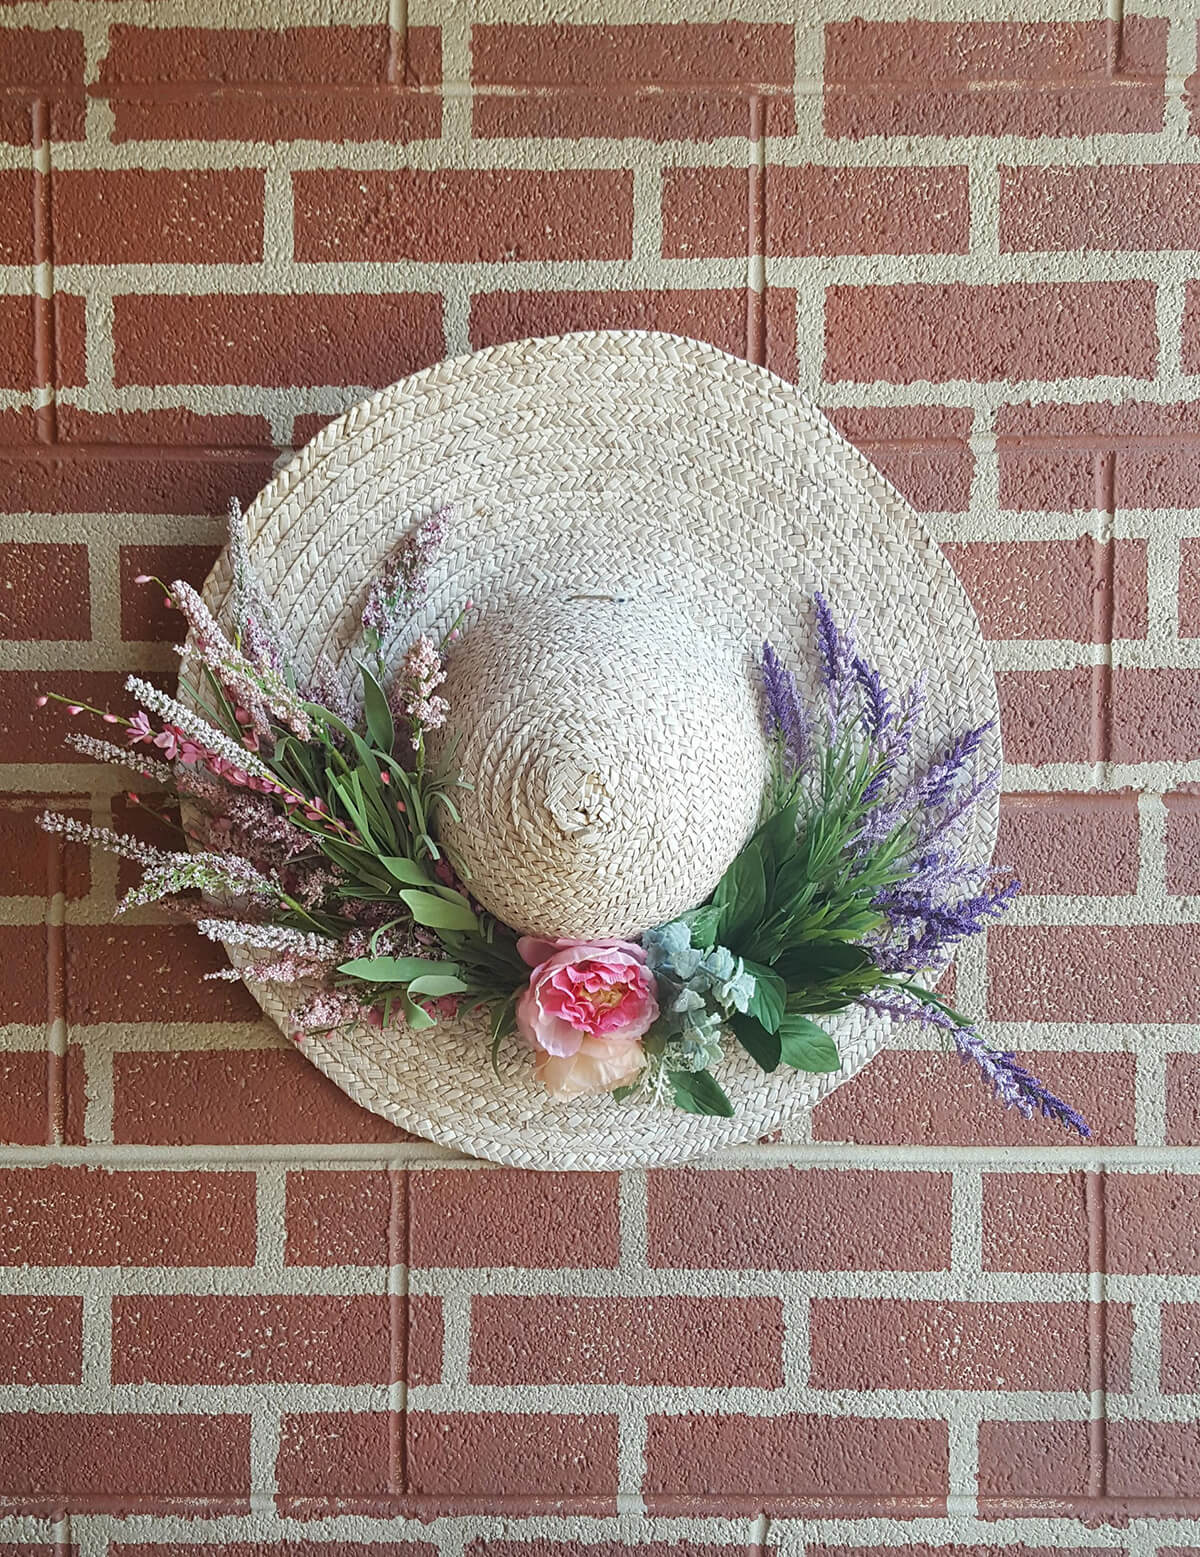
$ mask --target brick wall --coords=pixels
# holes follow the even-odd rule
[[[1200,992],[1200,152],[1195,1],[865,0],[603,7],[590,0],[327,0],[0,0],[0,782],[0,1557],[349,1557],[598,1557],[630,1544],[681,1557],[772,1547],[812,1557],[1121,1551],[1140,1557],[1200,1550]],[[1094,1121],[1092,1148],[1002,1113],[931,1042],[888,1053],[784,1137],[702,1168],[610,1176],[525,1176],[457,1162],[357,1109],[276,1036],[239,987],[200,980],[221,955],[145,912],[111,925],[118,867],[31,829],[41,799],[126,820],[115,777],[74,764],[30,701],[47,684],[110,697],[127,667],[169,675],[171,622],[133,581],[138,572],[203,577],[230,491],[249,500],[277,463],[356,397],[449,353],[524,334],[612,324],[698,335],[798,380],[924,514],[976,602],[999,669],[1008,762],[1000,854],[1028,883],[1009,922],[959,959],[959,997]]]

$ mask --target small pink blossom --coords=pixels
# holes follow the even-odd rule
[[[126,737],[130,745],[140,744],[153,739],[154,732],[147,714],[144,710],[139,710],[127,726]]]
[[[633,1045],[647,1032],[659,1014],[655,980],[645,965],[645,951],[634,943],[615,940],[575,943],[526,937],[517,942],[521,957],[533,967],[528,986],[516,1002],[516,1025],[527,1042],[548,1054],[564,1057],[578,1053],[585,1039],[598,1039],[609,1045]]]

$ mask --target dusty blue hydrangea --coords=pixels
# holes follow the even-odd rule
[[[728,948],[718,946],[706,951],[692,946],[689,926],[682,921],[675,921],[645,933],[642,938],[649,968],[657,981],[660,1015],[655,1031],[669,1041],[665,1057],[673,1069],[696,1071],[707,1069],[721,1057],[721,1032],[732,1012],[746,1012],[755,992],[755,978]]]

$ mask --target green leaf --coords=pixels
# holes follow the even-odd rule
[[[736,952],[742,950],[742,942],[750,938],[762,918],[766,903],[766,880],[764,870],[761,839],[752,839],[735,859],[718,885],[712,902],[723,910],[717,940]]]
[[[399,895],[411,912],[417,923],[430,928],[467,932],[477,930],[478,922],[466,899],[457,893],[457,902],[452,902],[432,892],[402,890]]]
[[[431,1016],[415,1002],[402,993],[401,1000],[407,1025],[414,1031],[425,1030],[436,1025],[436,1019]]]
[[[870,953],[863,947],[840,941],[810,941],[788,946],[775,961],[774,968],[789,986],[812,986],[843,975],[855,973],[873,965]]]
[[[515,991],[491,1010],[491,1022],[490,1061],[497,1080],[501,1079],[498,1067],[498,1057],[500,1044],[516,1027],[515,1007],[517,996]]]
[[[709,950],[716,944],[717,935],[723,915],[723,909],[715,903],[710,903],[680,916],[690,929],[692,945],[698,949]]]
[[[387,893],[391,892],[393,882],[385,871],[380,868],[378,857],[366,851],[320,835],[318,839],[322,852],[356,881],[369,884]]]
[[[827,1032],[817,1024],[805,1017],[788,1013],[780,1024],[779,1035],[782,1061],[789,1066],[809,1072],[827,1073],[840,1069],[840,1061],[836,1046]]]
[[[415,862],[404,856],[379,855],[378,862],[396,881],[408,886],[429,887],[433,885],[424,869]]]
[[[669,1074],[675,1103],[680,1109],[693,1114],[732,1117],[734,1112],[733,1106],[724,1091],[708,1071],[689,1072],[672,1070]]]
[[[431,974],[444,975],[458,973],[457,965],[441,960],[407,957],[381,956],[353,959],[338,966],[337,972],[369,982],[409,984],[412,980]]]
[[[776,971],[746,959],[744,966],[755,978],[755,991],[748,1004],[748,1014],[756,1018],[768,1032],[776,1032],[786,1007],[787,987],[783,977]]]
[[[641,1089],[639,1082],[635,1082],[612,1089],[611,1095],[614,1101],[622,1102],[639,1092]]]
[[[777,1032],[769,1032],[754,1016],[735,1014],[731,1019],[731,1026],[738,1041],[764,1071],[771,1074],[778,1066],[781,1058],[781,1041]]]
[[[408,984],[407,991],[410,997],[420,995],[425,997],[436,998],[465,992],[469,986],[460,978],[452,974],[444,973],[420,975]]]
[[[373,744],[383,752],[390,754],[395,743],[394,725],[386,695],[378,682],[365,666],[360,666],[364,695],[364,710],[369,738]]]

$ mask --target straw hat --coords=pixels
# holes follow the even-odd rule
[[[475,602],[472,624],[450,656],[446,686],[458,763],[475,788],[463,794],[462,822],[442,832],[484,906],[518,931],[546,935],[631,935],[703,902],[754,826],[766,770],[755,662],[768,638],[812,694],[812,591],[821,589],[893,686],[927,674],[929,709],[912,761],[997,712],[994,679],[976,620],[956,578],[910,508],[798,391],[770,373],[697,342],[649,332],[601,332],[505,344],[428,369],[363,401],[321,432],[259,496],[245,518],[252,557],[303,674],[324,650],[353,683],[364,594],[381,563],[411,523],[448,507],[448,533],[431,567],[427,602],[384,651],[395,659],[418,632],[444,630],[467,598]],[[535,1081],[527,1052],[514,1038],[499,1054],[499,1080],[489,1065],[485,1015],[463,1016],[421,1033],[363,1026],[304,1041],[304,1053],[357,1101],[413,1132],[478,1156],[535,1168],[605,1168],[679,1161],[772,1131],[863,1067],[888,1037],[889,1024],[854,1009],[827,1021],[844,1063],[834,1076],[762,1070],[734,1052],[715,1071],[736,1109],[729,1120],[603,1096],[558,1102]],[[996,826],[995,802],[981,806],[970,846],[982,864],[990,857]],[[225,557],[206,583],[208,603],[219,611],[230,590]],[[264,1011],[282,1024],[287,1010],[266,988],[251,986]]]

